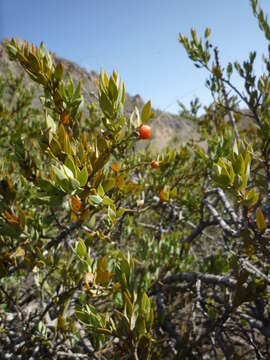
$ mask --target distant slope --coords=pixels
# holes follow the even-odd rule
[[[190,122],[176,115],[154,109],[156,114],[155,119],[151,120],[152,134],[151,147],[157,151],[169,145],[172,140],[174,141],[174,147],[179,141],[179,144],[185,142],[189,139],[196,136],[196,132],[193,124]],[[55,54],[53,54],[55,61],[63,64],[66,71],[69,72],[74,82],[77,83],[81,78],[82,82],[82,92],[86,103],[92,102],[97,94],[97,86],[98,74],[94,71],[90,71],[90,72],[71,61],[59,57]],[[5,63],[7,62],[15,76],[19,76],[22,72],[21,66],[14,62],[10,62],[4,48],[3,44],[0,44],[0,74],[6,71]],[[132,96],[128,93],[126,96],[126,113],[128,116],[136,105],[140,110],[144,103],[143,99],[138,95]],[[35,90],[38,95],[42,93],[41,88],[33,83],[33,82],[26,74],[24,81],[26,86],[34,86]],[[40,106],[38,99],[34,106]]]

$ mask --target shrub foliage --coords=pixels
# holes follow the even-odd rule
[[[31,79],[43,88],[42,111],[32,107],[34,92],[23,86],[22,78],[16,78],[8,71],[0,79],[0,325],[1,355],[8,359],[66,359],[70,358],[109,359],[243,359],[265,359],[269,357],[270,317],[269,297],[270,243],[270,51],[263,59],[265,72],[259,76],[254,73],[255,51],[249,54],[248,60],[222,66],[217,48],[210,43],[210,31],[208,27],[201,39],[192,28],[190,38],[180,35],[179,40],[196,67],[206,69],[210,75],[206,83],[213,97],[212,104],[204,108],[205,114],[199,118],[197,113],[200,106],[198,99],[191,103],[190,111],[180,104],[187,118],[195,124],[201,140],[154,154],[149,150],[139,151],[135,144],[142,139],[140,128],[154,116],[149,101],[140,112],[136,107],[130,116],[125,115],[125,86],[115,71],[109,76],[102,70],[98,82],[98,103],[84,106],[80,83],[74,84],[60,62],[58,66],[43,45],[36,47],[10,40],[5,44],[10,60],[18,62]],[[270,29],[266,16],[255,0],[251,0],[252,9],[266,40],[270,41]],[[232,81],[232,75],[242,78],[244,90],[237,89]]]

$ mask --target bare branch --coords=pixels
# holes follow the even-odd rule
[[[195,283],[199,280],[203,283],[210,285],[214,285],[225,286],[230,288],[234,288],[236,286],[237,282],[236,280],[229,276],[225,276],[209,274],[199,273],[201,272],[181,272],[165,277],[162,281],[162,283],[167,284],[174,282],[184,281],[188,282]]]
[[[224,231],[234,237],[238,237],[240,236],[240,232],[241,231],[232,229],[220,215],[210,202],[204,198],[203,203],[208,209],[212,215],[214,219],[220,226]]]

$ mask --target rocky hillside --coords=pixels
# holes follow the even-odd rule
[[[152,135],[151,146],[154,150],[158,150],[169,145],[173,140],[175,145],[185,142],[192,137],[196,136],[194,126],[193,128],[192,123],[178,116],[166,112],[162,112],[155,108],[156,118],[152,120]],[[71,61],[61,58],[54,54],[55,61],[63,64],[66,71],[69,73],[76,84],[80,78],[82,81],[82,91],[86,104],[94,100],[97,93],[97,84],[98,74],[93,71],[88,71]],[[0,73],[4,73],[6,70],[6,62],[14,74],[18,76],[20,75],[22,70],[18,64],[9,61],[6,53],[3,44],[0,44]],[[126,113],[129,114],[131,112],[135,105],[140,109],[144,103],[143,99],[138,95],[133,96],[127,93],[126,98]],[[26,86],[33,86],[32,80],[26,76],[24,80]],[[41,94],[41,88],[37,85],[35,85],[36,94]],[[39,101],[33,105],[39,106]]]

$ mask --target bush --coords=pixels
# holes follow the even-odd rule
[[[22,80],[9,75],[0,79],[1,102],[0,107],[1,150],[0,161],[0,279],[0,335],[3,358],[25,359],[36,358],[64,359],[73,358],[117,359],[199,359],[214,358],[239,359],[244,356],[251,359],[265,359],[269,357],[270,320],[269,315],[269,264],[270,160],[269,56],[263,59],[267,71],[259,77],[252,71],[256,55],[253,51],[242,65],[237,62],[222,68],[217,48],[209,43],[210,30],[206,29],[204,37],[199,40],[195,30],[191,30],[191,38],[180,35],[179,40],[196,66],[205,68],[209,73],[207,84],[213,96],[213,103],[206,108],[203,118],[196,115],[200,105],[197,99],[191,105],[191,111],[184,109],[186,115],[196,126],[201,139],[207,146],[192,142],[175,150],[166,149],[159,154],[135,151],[135,143],[141,139],[139,128],[154,116],[148,101],[140,113],[136,107],[129,118],[124,114],[125,88],[116,71],[109,76],[102,70],[98,85],[98,106],[89,105],[89,116],[83,115],[84,106],[79,84],[74,83],[61,64],[56,65],[44,46],[36,47],[7,40],[6,46],[10,59],[19,62],[31,79],[43,87],[44,95],[41,99],[44,114],[32,107],[34,93],[21,85]],[[270,30],[266,17],[256,0],[252,0],[252,8],[266,39],[270,40]],[[238,90],[230,80],[233,70],[244,80],[245,92]],[[244,112],[237,106],[240,99],[248,110]],[[229,98],[228,90],[234,93]]]

